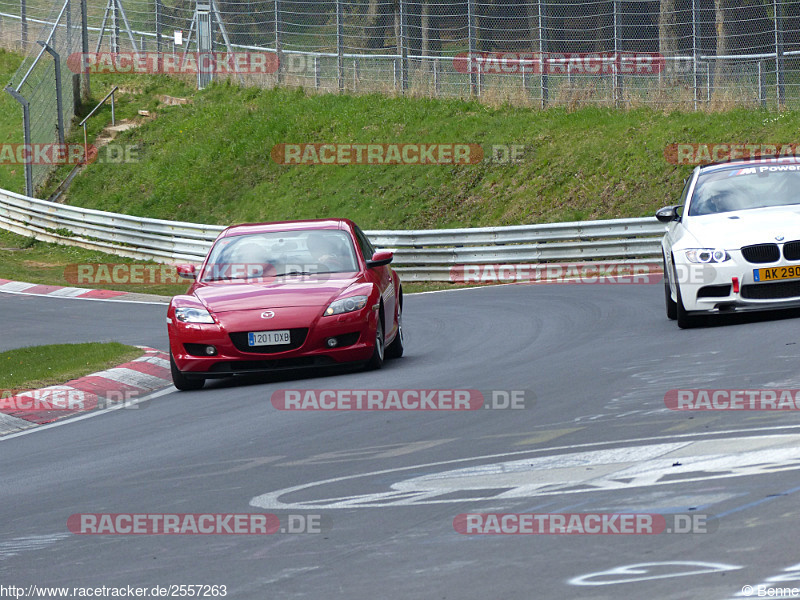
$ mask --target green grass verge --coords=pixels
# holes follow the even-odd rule
[[[61,344],[29,347],[0,352],[0,389],[9,390],[34,389],[50,385],[62,384],[68,381],[130,361],[143,355],[143,351],[138,348],[113,342],[101,343]]]
[[[185,293],[188,287],[187,283],[172,285],[109,285],[104,283],[97,285],[82,285],[65,279],[65,271],[69,265],[82,264],[99,264],[120,263],[131,264],[138,261],[75,247],[40,242],[0,230],[0,279],[6,279],[41,284],[104,289],[169,296]],[[442,283],[419,283],[405,282],[403,286],[405,294],[419,292],[474,287],[473,285]]]
[[[491,107],[474,102],[378,96],[307,95],[301,90],[266,90],[217,84],[202,92],[177,90],[193,100],[192,104],[170,107],[153,106],[153,96],[165,82],[157,78],[145,78],[139,94],[122,101],[122,113],[149,106],[159,117],[119,136],[116,143],[135,145],[140,161],[126,164],[95,164],[75,179],[66,199],[70,204],[143,216],[218,224],[326,217],[350,217],[366,228],[423,228],[496,225],[645,216],[675,199],[692,167],[669,165],[663,154],[665,147],[676,142],[788,143],[794,140],[800,121],[800,113],[739,109],[716,113],[661,112],[649,109],[622,111],[599,108],[537,110],[507,106]],[[275,144],[309,142],[354,143],[456,143],[522,145],[528,150],[521,163],[450,166],[384,165],[345,165],[289,166],[276,164],[269,155]]]
[[[0,230],[0,278],[31,283],[113,290],[169,296],[183,293],[187,290],[188,284],[166,285],[107,285],[80,284],[67,279],[67,266],[72,265],[121,263],[130,264],[143,262],[76,247],[45,243]]]
[[[5,90],[0,90],[0,144],[18,144],[23,142],[22,113],[21,105],[10,95]],[[20,192],[24,191],[24,167],[20,165],[0,165],[0,189]],[[4,87],[22,62],[22,56],[0,49],[0,87]]]

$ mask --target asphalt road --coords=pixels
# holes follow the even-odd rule
[[[300,375],[214,382],[199,392],[166,394],[137,406],[0,441],[0,585],[83,586],[225,585],[231,598],[389,598],[486,599],[525,598],[724,599],[738,597],[744,585],[800,586],[797,543],[800,481],[800,420],[797,412],[677,412],[665,408],[668,389],[800,388],[798,314],[734,317],[706,328],[683,331],[665,318],[661,285],[510,286],[410,296],[406,300],[407,355],[376,372],[345,372],[314,377]],[[0,295],[0,349],[49,342],[112,340],[167,349],[163,307]],[[276,389],[324,389],[524,389],[529,409],[458,412],[276,411],[269,399]],[[463,535],[452,523],[460,513],[595,513],[705,514],[711,524],[706,533],[643,535]],[[73,535],[67,528],[68,516],[80,513],[252,513],[321,516],[322,533],[277,533],[273,535]]]

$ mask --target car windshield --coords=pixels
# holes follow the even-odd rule
[[[324,273],[353,272],[358,270],[353,244],[349,235],[341,230],[320,229],[312,230],[274,232],[231,236],[219,239],[212,249],[201,280],[205,282],[229,280],[251,280],[266,277],[277,278],[281,277],[314,275]]]
[[[698,216],[742,210],[800,204],[800,164],[762,164],[718,170],[700,175],[688,211],[689,216]]]

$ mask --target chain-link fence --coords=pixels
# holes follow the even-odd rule
[[[18,39],[12,44],[30,50],[5,89],[20,103],[23,120],[23,137],[27,156],[23,162],[26,176],[26,190],[29,194],[46,178],[52,163],[52,153],[64,148],[65,138],[72,124],[72,119],[79,104],[81,91],[81,78],[67,67],[67,58],[74,52],[80,52],[82,37],[81,0],[61,0],[56,6],[50,4],[48,13],[19,22]],[[8,18],[4,16],[3,27],[0,31],[3,41],[9,40]],[[49,7],[42,5],[42,11]]]
[[[33,53],[13,80],[18,83],[40,51],[35,43],[53,33],[60,54],[80,52],[79,4],[86,3],[85,47],[89,53],[157,53],[159,71],[166,62],[176,71],[198,62],[198,51],[242,55],[269,54],[268,68],[213,69],[197,80],[201,86],[210,78],[233,77],[246,84],[265,86],[288,85],[327,91],[377,92],[456,97],[476,96],[486,100],[536,106],[593,104],[623,107],[646,105],[699,109],[738,105],[791,106],[800,104],[800,0],[589,0],[527,0],[517,1],[483,0],[66,0],[0,0],[0,41],[8,47],[24,47]],[[42,114],[52,109],[52,76],[45,70],[29,77],[27,97],[49,96],[30,110]]]
[[[589,0],[525,0],[520,2],[473,0],[87,0],[90,51],[124,52],[133,50],[177,55],[185,62],[185,53],[198,51],[198,13],[208,14],[213,51],[275,53],[277,67],[269,72],[242,71],[236,78],[257,85],[296,85],[323,90],[378,91],[446,96],[477,96],[492,100],[538,105],[588,103],[621,106],[652,104],[697,108],[734,104],[784,105],[800,99],[800,0]],[[31,28],[53,20],[52,0],[0,0],[0,37],[10,46],[32,41]],[[175,45],[175,31],[182,32],[182,44]]]

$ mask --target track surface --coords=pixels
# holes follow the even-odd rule
[[[800,323],[796,314],[733,318],[712,327],[682,332],[663,315],[663,287],[657,285],[513,286],[409,296],[406,301],[407,356],[377,371],[211,383],[201,392],[166,394],[139,406],[0,441],[0,584],[62,586],[224,584],[232,598],[442,598],[465,599],[540,598],[725,599],[778,575],[782,586],[800,586],[800,571],[785,571],[800,562],[796,540],[800,519],[800,437],[798,412],[673,412],[664,407],[664,393],[677,388],[799,388]],[[167,348],[163,307],[0,295],[1,349],[39,343],[105,340]],[[717,530],[706,534],[666,535],[467,536],[454,532],[453,517],[466,512],[594,512],[694,512],[719,516]],[[462,412],[283,412],[271,407],[270,393],[285,388],[530,390],[537,399],[533,409]],[[73,513],[210,513],[264,512],[324,515],[324,533],[263,536],[79,536],[68,533],[66,519]],[[699,472],[647,479],[657,454],[670,456],[719,455],[717,462]],[[444,472],[530,458],[532,467],[496,467],[510,474],[495,480],[476,470],[449,477]],[[559,467],[568,479],[545,490],[530,485],[538,472]],[[642,465],[644,476],[616,477],[608,468],[622,451],[627,465]]]

